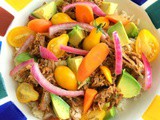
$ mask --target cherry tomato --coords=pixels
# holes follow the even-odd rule
[[[8,42],[11,46],[16,47],[18,48],[22,46],[23,44],[27,39],[30,35],[35,35],[35,32],[28,28],[29,27],[24,26],[20,26],[20,27],[13,28],[8,34],[7,39]]]
[[[32,101],[36,101],[38,99],[39,95],[39,93],[33,89],[33,86],[27,83],[21,83],[18,87],[16,93],[18,101],[22,103],[27,103]]]
[[[77,88],[77,81],[75,75],[68,67],[64,66],[58,66],[55,70],[55,78],[59,86],[61,86],[63,88],[70,90],[76,90]]]
[[[159,53],[160,49],[159,43],[157,39],[156,40],[155,36],[153,36],[151,32],[145,29],[144,29],[140,31],[136,40],[136,51],[140,56],[143,52],[144,54],[147,58],[149,62],[151,62],[156,59]]]
[[[48,43],[47,49],[54,53],[57,58],[58,56],[58,58],[62,56],[64,56],[62,55],[66,52],[60,49],[60,45],[67,45],[67,44],[69,40],[69,36],[66,34],[62,34],[61,36],[54,38]]]

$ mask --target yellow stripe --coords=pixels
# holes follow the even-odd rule
[[[148,108],[145,112],[142,117],[144,120],[160,120],[160,96],[157,95],[152,102]]]
[[[9,4],[15,9],[18,11],[22,10],[22,9],[28,5],[32,0],[4,0]]]

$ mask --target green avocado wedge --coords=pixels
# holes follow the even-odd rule
[[[138,29],[136,25],[132,22],[129,22],[129,23],[125,25],[125,29],[127,34],[129,38],[134,38],[138,36]]]
[[[111,38],[112,38],[112,33],[115,31],[117,31],[118,34],[120,39],[120,44],[123,46],[127,45],[128,43],[129,45],[129,39],[126,32],[124,27],[122,23],[120,22],[118,22],[112,26],[108,29],[108,33]]]
[[[139,82],[137,82],[137,81],[134,77],[124,70],[123,69],[123,73],[119,81],[117,87],[121,90],[121,94],[122,93],[124,98],[131,98],[136,96],[140,94],[141,88],[141,86]]]
[[[61,119],[69,119],[70,117],[70,106],[60,97],[54,94],[51,94],[51,98],[53,106],[54,111],[58,118]]]
[[[55,2],[53,1],[48,3],[47,3],[39,8],[32,12],[32,15],[38,18],[49,20],[57,11],[57,7]]]
[[[81,56],[76,56],[78,57],[68,58],[67,61],[68,66],[76,75],[78,71],[78,69],[83,59],[83,57]]]
[[[80,26],[76,26],[72,28],[74,29],[70,32],[69,32],[68,36],[69,34],[69,43],[75,47],[79,47],[78,46],[83,39],[85,38],[85,34],[81,27]]]
[[[103,11],[104,12],[107,14],[112,15],[110,14],[114,14],[118,6],[118,4],[116,3],[111,2],[107,2],[103,1],[100,7]]]

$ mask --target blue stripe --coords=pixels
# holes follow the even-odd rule
[[[0,53],[1,51],[2,41],[0,41]]]
[[[0,120],[27,120],[27,119],[23,113],[15,106],[13,102],[9,101],[11,102],[8,102],[0,106]]]
[[[6,91],[5,87],[1,73],[0,74],[0,99],[4,98],[4,97],[8,96]],[[1,119],[0,118],[0,120],[1,120]]]
[[[139,5],[145,4],[144,3],[148,0],[131,0],[134,2]]]
[[[151,19],[153,23],[157,29],[160,28],[160,0],[159,0],[146,9],[146,11]]]

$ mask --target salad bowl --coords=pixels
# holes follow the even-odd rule
[[[13,80],[9,74],[13,67],[13,58],[14,52],[13,48],[9,46],[6,39],[7,39],[7,35],[9,31],[13,28],[17,26],[23,26],[27,24],[28,20],[28,16],[37,8],[41,6],[44,2],[48,2],[52,0],[43,0],[37,1],[39,0],[34,0],[31,2],[24,8],[18,12],[11,7],[4,1],[0,2],[2,6],[3,7],[13,15],[14,15],[14,19],[10,26],[9,27],[5,36],[1,37],[2,45],[0,57],[0,65],[1,65],[0,69],[2,76],[4,80],[4,85],[6,89],[8,96],[0,100],[0,105],[2,105],[8,101],[12,101],[28,120],[38,120],[38,119],[34,117],[31,113],[29,108],[24,104],[19,103],[19,102],[16,97],[16,93],[17,83]],[[149,106],[153,100],[156,95],[160,94],[160,73],[159,75],[160,65],[159,63],[160,59],[160,55],[156,60],[151,63],[152,72],[153,76],[153,82],[151,88],[148,90],[143,92],[137,97],[133,99],[130,99],[123,102],[122,105],[123,110],[119,111],[117,115],[112,119],[115,120],[142,120],[142,116]],[[159,41],[160,39],[160,34],[159,32],[154,25],[142,6],[141,7],[138,5],[129,0],[106,0],[110,2],[114,2],[118,4],[118,11],[123,11],[127,13],[127,15],[132,16],[134,20],[138,20],[139,24],[138,26],[140,30],[143,29],[148,29]]]

